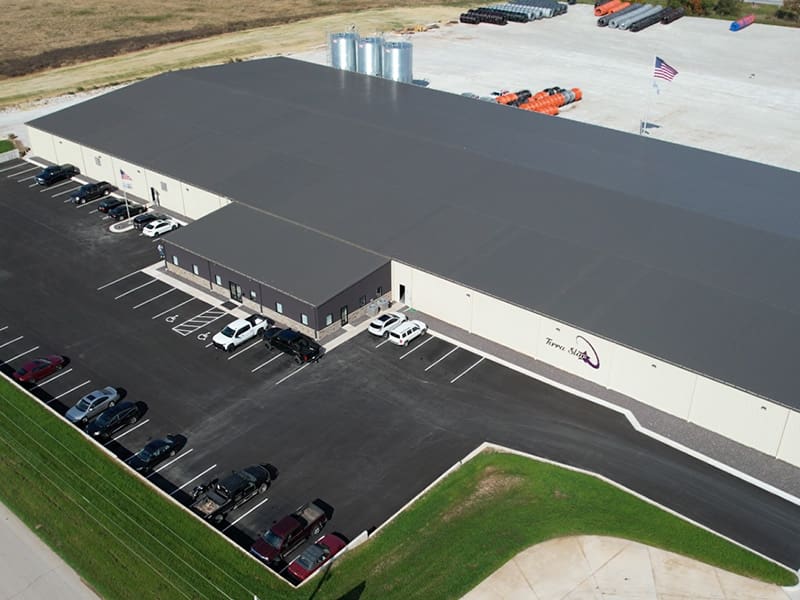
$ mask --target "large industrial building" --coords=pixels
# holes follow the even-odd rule
[[[123,173],[131,193],[195,221],[167,237],[167,263],[172,270],[258,310],[281,317],[319,335],[340,326],[371,301],[386,295],[442,320],[800,466],[800,402],[794,388],[794,342],[800,334],[800,282],[791,275],[800,260],[800,174],[734,158],[391,81],[284,58],[275,58],[163,74],[28,123],[34,153],[51,161],[75,163],[87,176],[122,184]]]

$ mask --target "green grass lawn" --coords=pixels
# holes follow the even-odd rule
[[[120,464],[84,440],[80,433],[3,380],[0,384],[0,498],[106,599],[205,598],[279,599],[284,598],[433,599],[458,598],[523,549],[540,542],[564,535],[597,534],[627,538],[689,556],[734,572],[783,585],[796,584],[796,575],[594,478],[516,456],[485,452],[455,472],[367,543],[344,556],[332,570],[294,591],[189,515],[148,488],[138,477],[129,474]]]
[[[13,150],[14,149],[14,145],[10,140],[6,139],[1,139],[0,142],[0,153],[2,153]]]

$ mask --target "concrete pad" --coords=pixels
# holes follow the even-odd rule
[[[44,598],[51,600],[97,600],[98,596],[85,586],[75,572],[71,569],[12,513],[0,503],[0,600],[40,600]]]
[[[691,559],[626,540],[596,536],[582,536],[552,540],[523,551],[464,596],[465,600],[748,600],[786,600],[791,597],[780,587],[755,581],[720,570]]]

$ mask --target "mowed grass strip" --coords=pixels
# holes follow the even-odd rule
[[[289,588],[182,510],[153,491],[136,476],[125,471],[123,465],[85,440],[79,432],[3,380],[0,389],[0,499],[87,581],[105,599],[176,598],[253,598],[254,592],[263,598],[285,598]]]
[[[149,598],[283,598],[434,599],[459,598],[523,549],[560,536],[592,534],[626,538],[675,552],[746,576],[781,585],[795,585],[796,574],[593,477],[510,454],[484,452],[444,480],[368,542],[341,557],[331,569],[294,591],[159,494],[83,438],[80,433],[4,380],[0,383],[0,497],[10,508],[106,599]]]
[[[10,140],[4,139],[5,140],[0,140],[0,153],[2,153],[10,151],[14,149],[14,145]]]

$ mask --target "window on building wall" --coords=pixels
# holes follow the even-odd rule
[[[282,303],[278,302],[275,303],[276,311],[277,313],[282,314],[283,314],[284,311]]]
[[[301,313],[301,322],[302,324],[307,326],[309,323],[308,315]]]
[[[383,293],[382,286],[378,286],[376,290],[376,295],[379,297],[383,295]]]
[[[249,295],[250,295],[250,299],[254,301],[257,301],[257,292],[254,290],[250,290]]]
[[[163,182],[160,182],[161,191],[166,192],[168,191],[167,183],[162,181]]]
[[[222,279],[220,275],[215,275],[215,283],[220,286],[222,286]]]
[[[364,295],[360,297],[359,302],[360,306],[362,306],[366,305],[367,301],[367,299],[366,295]]]
[[[172,256],[172,261],[174,265],[178,266],[179,264],[179,260],[177,256],[175,255]]]
[[[96,155],[94,160],[97,166],[102,166],[102,158],[100,155]]]
[[[333,314],[330,313],[326,315],[325,320],[325,325],[328,326],[332,324],[333,322]]]
[[[199,269],[198,265],[194,264],[192,266],[192,270],[195,275],[199,275]]]

